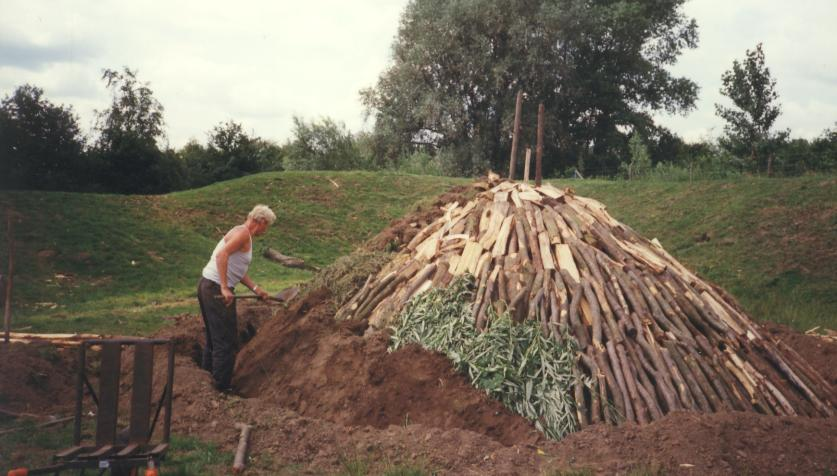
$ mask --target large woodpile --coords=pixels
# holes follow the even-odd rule
[[[481,330],[491,325],[490,316],[509,311],[515,320],[536,319],[545,334],[557,340],[569,334],[579,343],[577,370],[581,378],[573,393],[581,426],[603,421],[647,423],[675,410],[715,411],[734,410],[780,415],[831,416],[837,400],[834,390],[808,363],[782,342],[772,342],[725,291],[697,277],[666,252],[656,240],[649,241],[609,215],[603,203],[546,185],[534,188],[524,183],[500,182],[494,176],[473,202],[448,204],[442,217],[424,229],[379,274],[370,276],[361,290],[338,311],[338,319],[367,319],[372,327],[382,328],[390,324],[412,297],[432,287],[446,287],[455,277],[468,273],[475,277],[474,325]],[[493,306],[497,314],[486,311]]]

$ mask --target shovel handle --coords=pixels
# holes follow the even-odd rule
[[[236,300],[245,299],[261,299],[261,297],[257,295],[245,295],[243,296],[234,296],[235,301]],[[283,300],[275,297],[270,296],[264,299],[266,300],[278,302],[284,302]],[[218,299],[222,299],[224,295],[215,295],[214,298]]]

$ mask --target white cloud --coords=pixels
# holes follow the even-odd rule
[[[94,109],[104,109],[109,99],[101,79],[101,69],[127,66],[138,70],[141,81],[148,81],[164,107],[169,139],[177,147],[192,137],[202,142],[213,125],[232,119],[242,123],[245,129],[262,137],[281,141],[290,136],[293,115],[314,118],[328,116],[344,122],[352,130],[363,128],[363,113],[357,91],[373,84],[390,59],[390,48],[406,0],[380,0],[244,1],[236,3],[208,0],[127,2],[112,0],[75,0],[59,1],[4,0],[0,22],[0,97],[27,81],[43,88],[51,102],[71,104],[81,117],[83,127],[91,126]],[[686,138],[697,140],[713,128],[717,136],[723,125],[714,114],[714,103],[723,100],[718,93],[721,73],[757,43],[763,41],[768,64],[777,80],[784,111],[778,126],[791,128],[796,136],[814,137],[837,120],[837,63],[830,51],[835,45],[832,23],[837,16],[837,8],[828,0],[808,0],[795,5],[779,0],[694,0],[686,4],[686,12],[697,19],[701,30],[700,48],[686,52],[674,71],[695,80],[702,88],[697,110],[687,117],[660,117],[660,121]]]
[[[833,52],[836,36],[832,24],[837,15],[837,3],[826,0],[806,0],[795,4],[777,0],[764,1],[750,0],[694,0],[686,4],[685,12],[697,20],[700,32],[699,48],[684,53],[672,72],[693,79],[701,88],[696,110],[686,117],[658,115],[657,121],[672,129],[688,140],[696,140],[708,135],[715,136],[722,134],[723,121],[715,115],[715,103],[729,105],[728,99],[720,94],[721,75],[732,66],[734,60],[743,60],[748,49],[752,50],[759,42],[763,43],[767,66],[776,82],[783,111],[776,124],[777,128],[790,128],[794,137],[814,138],[837,121],[837,56]]]

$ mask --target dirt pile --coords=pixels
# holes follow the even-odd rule
[[[71,349],[55,347],[47,343],[33,343],[29,344],[13,343],[6,345],[0,342],[0,409],[18,413],[45,414],[71,406],[73,401],[76,375],[76,353]]]
[[[481,394],[468,394],[446,360],[417,349],[382,357],[383,343],[358,337],[363,328],[327,319],[334,308],[324,293],[294,303],[287,311],[268,306],[240,306],[243,328],[261,322],[260,329],[241,354],[238,381],[253,398],[219,393],[212,389],[210,375],[199,369],[192,358],[193,348],[201,346],[203,331],[199,316],[183,315],[172,318],[174,324],[158,333],[179,342],[176,360],[173,430],[177,435],[198,437],[231,452],[237,443],[236,421],[255,424],[249,474],[277,474],[285,470],[324,473],[345,472],[348,464],[362,460],[373,475],[397,465],[418,467],[444,474],[541,474],[574,468],[608,474],[635,472],[674,474],[827,474],[837,469],[834,449],[837,419],[776,417],[737,411],[711,414],[675,412],[649,425],[591,426],[556,443],[540,441],[514,446],[503,445],[502,439],[535,433],[522,418],[505,414],[480,415],[474,405],[490,409],[493,402],[480,402]],[[0,390],[5,408],[48,414],[67,414],[72,401],[74,353],[42,345],[12,346],[11,359],[0,359]],[[833,378],[837,344],[770,324],[771,334],[792,346],[828,378]],[[275,359],[276,380],[255,377],[248,367],[257,354],[267,361]],[[32,371],[51,376],[47,389],[21,384]],[[398,394],[399,405],[388,406],[394,398],[383,399],[379,387]],[[3,454],[12,459],[21,452],[30,453],[36,448],[14,448]],[[431,400],[438,408],[427,410],[419,395]],[[160,380],[165,359],[158,359],[155,374]],[[353,407],[367,409],[365,414],[345,409],[353,398]],[[492,425],[518,428],[511,432],[497,431]],[[370,356],[383,363],[360,362]],[[43,452],[43,461],[48,461],[50,450]],[[335,353],[348,353],[344,362]],[[301,395],[310,400],[303,408]],[[405,387],[385,386],[389,381]],[[268,338],[270,328],[278,337]],[[334,369],[327,378],[326,366]]]
[[[568,436],[549,451],[555,457],[553,464],[592,469],[596,472],[606,474],[626,473],[632,468],[643,467],[650,473],[700,475],[715,474],[827,474],[837,468],[837,454],[834,450],[837,436],[837,418],[778,417],[741,412],[726,412],[710,414],[701,414],[693,412],[675,412],[649,425],[625,425],[617,428],[598,425]]]
[[[334,305],[324,289],[305,297],[263,325],[256,336],[240,353],[233,384],[243,397],[255,398],[294,410],[302,415],[352,426],[384,428],[390,425],[420,424],[443,429],[457,428],[484,434],[504,444],[538,441],[538,433],[524,420],[514,415],[497,402],[490,400],[453,370],[445,357],[414,347],[387,354],[387,336],[380,334],[364,339],[365,322],[339,322],[334,320]]]

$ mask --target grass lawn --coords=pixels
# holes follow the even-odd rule
[[[198,189],[157,196],[129,196],[40,192],[0,192],[0,203],[7,203],[23,215],[15,230],[14,328],[40,332],[92,332],[145,335],[164,324],[163,316],[197,311],[193,288],[217,240],[232,226],[243,221],[244,215],[255,203],[266,203],[278,211],[279,219],[267,234],[256,241],[251,277],[271,292],[310,278],[311,272],[283,268],[261,257],[259,251],[268,246],[323,267],[348,252],[416,204],[468,180],[366,172],[287,172],[258,174]],[[785,323],[803,331],[817,325],[837,328],[837,179],[825,175],[782,179],[746,178],[733,180],[684,182],[636,181],[555,181],[558,187],[572,186],[578,194],[604,201],[612,215],[650,238],[657,237],[666,249],[692,269],[730,291],[755,318]],[[6,234],[0,235],[0,266],[6,270]]]

